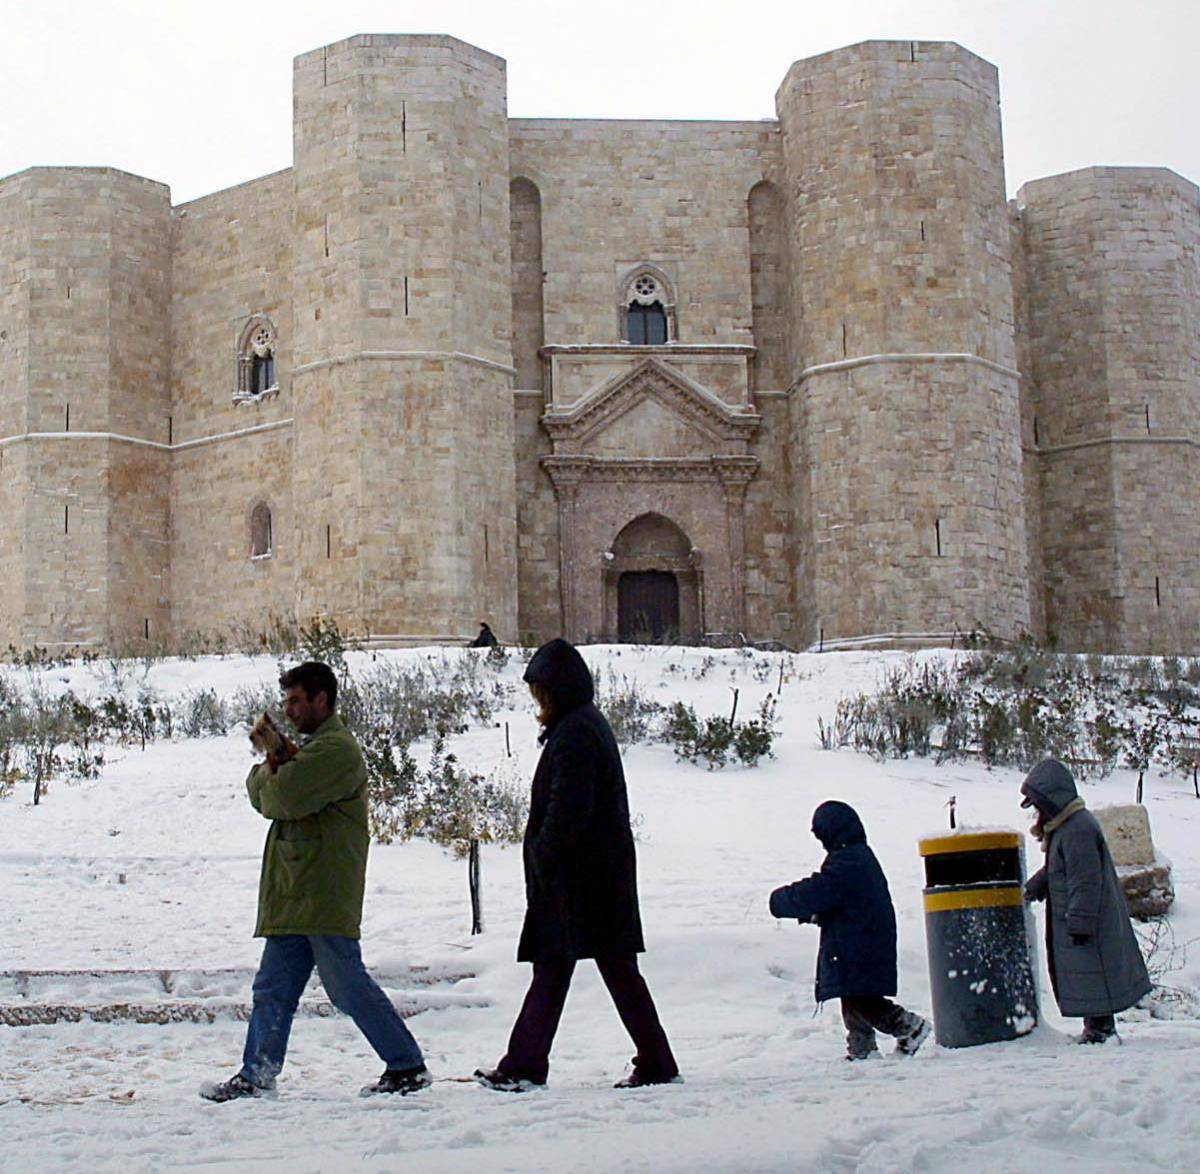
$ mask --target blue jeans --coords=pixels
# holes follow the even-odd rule
[[[292,1021],[302,994],[315,966],[329,999],[337,1009],[350,1016],[389,1069],[412,1069],[424,1064],[421,1050],[385,993],[364,969],[358,939],[329,935],[282,935],[266,937],[260,965],[253,984],[253,1002],[240,1074],[258,1087],[271,1088],[284,1063]]]

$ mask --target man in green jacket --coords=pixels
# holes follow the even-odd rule
[[[291,1025],[301,996],[315,966],[331,1003],[353,1019],[387,1067],[379,1080],[362,1089],[362,1093],[413,1093],[431,1082],[419,1047],[387,996],[365,971],[359,941],[369,839],[366,769],[358,742],[336,713],[337,679],[327,664],[309,661],[281,675],[285,715],[302,739],[293,755],[286,750],[251,769],[246,784],[252,806],[272,823],[265,845],[260,881],[256,935],[266,938],[260,966],[253,984],[253,1002],[241,1070],[227,1081],[203,1086],[200,1095],[217,1103],[271,1091],[284,1062]]]

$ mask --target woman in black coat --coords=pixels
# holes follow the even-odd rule
[[[644,949],[637,894],[635,855],[621,757],[609,724],[593,703],[593,677],[575,647],[558,638],[538,649],[523,675],[540,707],[543,749],[532,784],[531,805],[523,846],[527,907],[517,958],[534,964],[531,984],[510,1038],[507,1052],[494,1070],[476,1070],[476,1078],[486,1086],[506,1092],[546,1083],[551,1048],[577,960],[593,958],[637,1049],[631,1074],[616,1087],[636,1087],[673,1081],[679,1072],[635,956]]]

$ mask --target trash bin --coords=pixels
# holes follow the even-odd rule
[[[1016,1038],[1033,1030],[1038,1020],[1038,1001],[1030,948],[1030,918],[1023,899],[1023,842],[1019,833],[1010,831],[964,831],[921,840],[918,848],[924,860],[926,883],[923,895],[935,1038],[945,1047],[962,1047]]]

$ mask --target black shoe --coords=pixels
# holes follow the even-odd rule
[[[379,1094],[398,1094],[402,1096],[419,1091],[430,1086],[433,1080],[423,1064],[416,1067],[407,1069],[386,1069],[378,1080],[363,1087],[360,1091],[360,1096],[369,1096]]]
[[[616,1082],[613,1087],[620,1089],[632,1089],[671,1083],[682,1083],[683,1079],[678,1073],[671,1075],[656,1073],[640,1072],[636,1069],[627,1076]]]
[[[915,1054],[931,1033],[931,1026],[928,1020],[920,1018],[916,1026],[906,1034],[898,1038],[895,1048],[895,1052],[902,1055],[911,1056]]]
[[[239,1072],[228,1080],[220,1083],[207,1082],[201,1086],[200,1097],[216,1103],[222,1103],[241,1098],[268,1095],[274,1091],[273,1086],[265,1087],[253,1084]]]
[[[544,1086],[544,1082],[512,1077],[497,1069],[476,1069],[473,1074],[475,1080],[482,1086],[497,1091],[516,1093],[524,1092]]]
[[[1075,1039],[1076,1043],[1082,1045],[1102,1045],[1114,1040],[1121,1042],[1115,1028],[1108,1031],[1092,1027],[1088,1027]]]
[[[877,1048],[872,1048],[862,1052],[846,1052],[845,1060],[852,1062],[868,1061],[880,1058],[880,1053]]]

